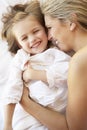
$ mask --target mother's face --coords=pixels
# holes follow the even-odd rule
[[[52,18],[51,16],[45,15],[45,22],[48,29],[48,37],[49,41],[51,39],[53,39],[57,41],[56,43],[60,49],[64,51],[68,51],[72,49],[73,49],[73,42],[72,44],[73,38],[71,32],[72,32],[70,28],[70,22],[69,21],[65,22],[61,21],[56,18]]]

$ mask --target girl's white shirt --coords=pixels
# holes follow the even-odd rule
[[[64,112],[67,104],[67,79],[69,64],[71,57],[56,48],[51,48],[39,54],[33,55],[35,56],[30,56],[30,54],[28,54],[22,49],[19,50],[13,59],[10,67],[10,71],[8,75],[8,80],[6,84],[5,90],[3,94],[2,100],[3,104],[15,103],[19,103],[19,100],[20,102],[23,91],[23,87],[22,72],[26,69],[25,65],[28,61],[32,68],[33,68],[37,70],[45,70],[47,75],[47,79],[48,83],[45,83],[41,81],[32,81],[27,84],[28,88],[29,86],[30,94],[31,98],[35,100],[37,102],[44,106],[47,106],[55,110],[60,112]],[[14,126],[16,125],[18,121],[24,118],[26,121],[25,117],[27,117],[26,126],[29,121],[30,123],[31,121],[30,125],[36,123],[36,120],[35,118],[33,122],[32,121],[33,118],[30,119],[29,114],[25,113],[27,112],[22,112],[24,111],[20,105],[18,104],[15,111],[14,118]],[[21,121],[21,123],[20,126],[18,126],[19,129],[22,123]],[[29,116],[29,120],[28,118]],[[21,116],[18,116],[19,115]]]

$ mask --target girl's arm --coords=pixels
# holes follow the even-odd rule
[[[3,105],[4,103],[4,130],[12,130],[12,119],[15,107],[15,104],[19,102],[21,98],[23,90],[23,86],[22,73],[22,69],[21,71],[20,67],[22,63],[22,59],[21,61],[19,56],[20,56],[22,55],[17,56],[19,55],[15,55],[9,67],[10,68],[9,70],[8,79],[5,85],[5,89],[3,93],[2,101],[1,101]]]
[[[86,56],[84,55],[77,55],[76,57],[75,55],[71,62],[69,73],[68,84],[68,90],[69,88],[68,95],[68,103],[66,111],[66,115],[63,115],[57,112],[51,110],[38,104],[33,101],[28,97],[28,93],[27,90],[24,89],[23,98],[22,96],[21,104],[25,110],[37,119],[44,125],[48,127],[49,129],[56,130],[87,130],[87,65]]]
[[[15,104],[7,104],[9,105],[5,105],[4,108],[4,129],[2,130],[12,130],[12,119],[15,107]]]

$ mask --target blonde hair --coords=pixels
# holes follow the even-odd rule
[[[24,4],[18,4],[14,6],[10,6],[8,9],[8,13],[5,13],[2,18],[3,25],[2,34],[2,38],[7,40],[8,43],[9,51],[13,53],[16,53],[19,48],[17,41],[15,37],[12,32],[12,29],[15,24],[28,16],[31,15],[35,16],[36,18],[43,27],[45,27],[44,17],[42,13],[41,12],[40,6],[38,1],[37,0],[33,0],[29,2]]]
[[[58,18],[60,20],[64,20],[62,21],[68,20],[72,21],[74,20],[73,18],[73,14],[77,15],[76,16],[76,21],[81,27],[87,31],[87,0],[43,0],[43,2],[41,2],[41,8],[44,15],[50,15],[52,17]]]

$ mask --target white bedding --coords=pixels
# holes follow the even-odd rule
[[[8,74],[8,67],[10,62],[12,58],[10,54],[7,50],[7,46],[5,42],[1,40],[0,41],[0,96],[1,96],[4,86],[4,84],[6,81]],[[19,3],[24,3],[30,0],[0,0],[0,36],[1,38],[1,33],[2,25],[1,18],[3,13],[6,12],[7,6],[12,5]],[[2,106],[0,104],[0,130],[2,130],[3,126],[2,110]]]
[[[6,42],[5,42],[1,40],[0,41],[0,97],[1,97],[3,89],[4,89],[4,85],[7,79],[8,75],[8,68],[10,63],[12,59],[12,57],[10,53],[8,51]],[[0,104],[0,130],[2,130],[3,124],[2,111],[2,107]]]
[[[1,97],[3,89],[4,89],[4,83],[6,82],[8,75],[8,70],[9,64],[11,61],[12,57],[8,51],[7,48],[7,43],[3,41],[0,39],[0,97]],[[2,24],[1,19],[3,13],[6,12],[7,8],[7,6],[12,5],[19,3],[24,3],[30,0],[0,0],[0,37],[1,35]],[[2,130],[3,126],[2,110],[3,109],[1,105],[0,106],[0,130]]]
[[[24,3],[30,0],[0,0],[0,32],[2,27],[1,17],[2,19],[2,15],[5,11],[6,13],[7,8],[9,5],[13,5],[19,3]]]

